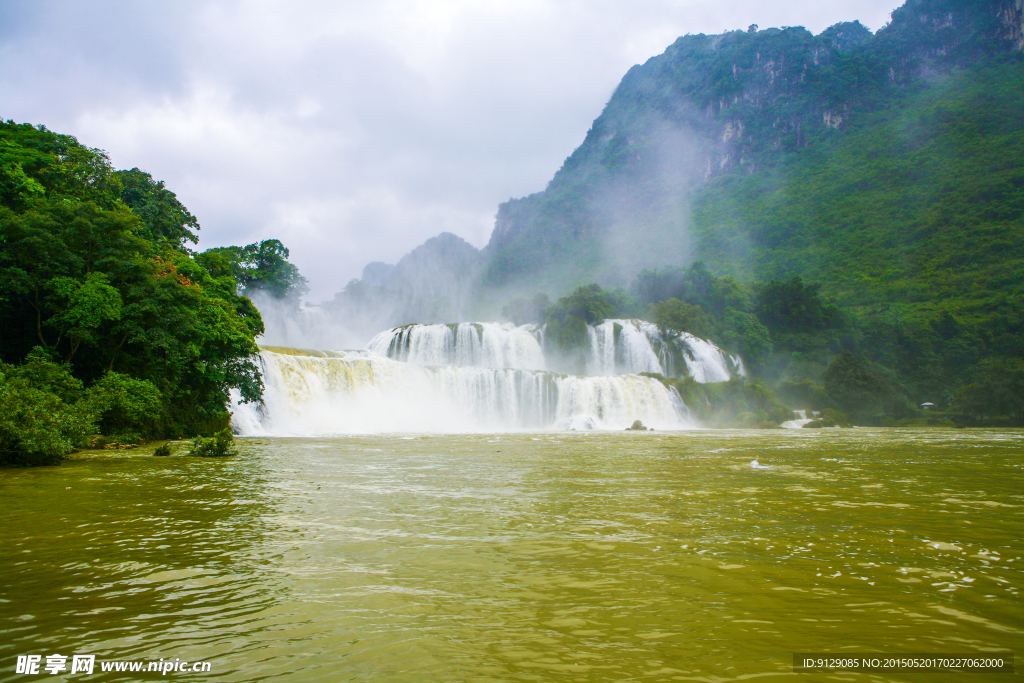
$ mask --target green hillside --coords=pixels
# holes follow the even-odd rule
[[[836,25],[816,36],[798,27],[682,37],[658,56],[628,72],[582,142],[542,192],[501,204],[482,268],[481,295],[484,301],[528,300],[536,291],[557,297],[588,283],[622,288],[634,298],[628,314],[655,317],[671,310],[687,311],[728,348],[757,356],[753,369],[774,383],[822,380],[826,366],[843,349],[857,354],[859,373],[874,378],[879,408],[926,401],[957,406],[966,413],[1008,415],[1024,404],[1024,230],[1024,12],[994,0],[911,0],[893,13],[892,23],[873,35],[857,22]],[[809,325],[799,311],[828,311]]]
[[[777,167],[752,175],[732,175],[715,179],[698,194],[693,205],[698,257],[724,272],[761,279],[779,279],[795,274],[823,283],[823,289],[840,303],[874,311],[891,309],[921,316],[944,308],[977,318],[1016,301],[1015,289],[1024,284],[1024,98],[1024,64],[1018,58],[1006,63],[958,71],[905,98],[898,106],[860,116],[845,130],[829,134],[793,155]]]

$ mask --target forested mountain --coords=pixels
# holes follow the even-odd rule
[[[928,216],[995,200],[998,217],[970,210],[968,220],[1006,237],[1007,217],[1020,209],[1021,107],[1021,10],[1012,1],[913,0],[894,12],[891,23],[874,35],[857,22],[835,25],[816,37],[801,27],[683,36],[660,55],[629,71],[588,133],[543,192],[500,205],[483,279],[488,286],[513,286],[526,276],[556,289],[596,277],[599,283],[625,285],[643,268],[705,260],[717,269],[746,277],[827,276],[826,293],[845,295],[865,268],[851,268],[849,249],[865,256],[866,275],[880,276],[877,266],[892,255],[875,253],[872,245],[902,242],[901,260],[922,247],[922,230],[948,242],[948,238]],[[905,231],[895,226],[911,219],[916,226]]]
[[[842,349],[850,353],[877,398],[862,403],[876,415],[901,413],[901,406],[927,401],[947,406],[960,394],[960,409],[975,415],[1024,413],[1024,63],[1024,11],[1016,0],[908,0],[875,35],[856,21],[838,24],[816,36],[798,26],[681,37],[661,54],[629,70],[581,143],[541,192],[500,204],[490,242],[469,264],[478,269],[472,288],[478,315],[489,316],[504,305],[507,319],[563,322],[561,310],[585,294],[582,285],[624,288],[605,301],[619,317],[633,315],[701,328],[722,344],[754,360],[753,369],[774,383],[824,380],[823,371]],[[386,284],[352,283],[350,290],[363,286],[388,299]],[[577,292],[551,309],[547,298]],[[394,290],[390,299],[405,300],[411,295]],[[407,313],[398,323],[422,321]]]

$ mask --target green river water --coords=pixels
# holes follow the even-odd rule
[[[161,674],[16,675],[17,654],[95,654],[99,660],[175,658],[212,661],[212,673],[170,675],[183,680],[254,681],[717,681],[741,679],[868,680],[1014,680],[1022,674],[794,674],[793,652],[945,653],[1022,650],[1024,630],[1024,433],[1016,430],[815,430],[373,436],[239,439],[241,456],[219,460],[150,457],[151,449],[117,454],[81,454],[58,468],[0,471],[2,534],[0,569],[0,680],[157,680]]]

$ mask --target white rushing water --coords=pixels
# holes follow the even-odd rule
[[[624,429],[637,420],[654,429],[684,429],[698,426],[676,390],[640,373],[655,373],[678,378],[689,376],[699,382],[722,382],[743,374],[742,362],[708,341],[686,334],[663,335],[654,324],[639,320],[610,320],[588,327],[584,374],[570,375],[547,371],[560,366],[545,356],[544,327],[533,325],[516,326],[508,323],[418,324],[389,329],[374,336],[363,351],[316,351],[264,346],[260,355],[265,388],[263,405],[233,404],[235,430],[244,435],[318,435],[391,432],[459,432],[540,429]]]
[[[455,324],[408,325],[387,330],[375,336],[366,347],[371,353],[416,365],[500,368],[543,370],[551,368],[544,355],[544,329],[535,325],[516,326],[506,323],[461,323]],[[585,374],[589,376],[610,376],[650,372],[672,377],[692,376],[698,383],[721,382],[746,374],[738,356],[731,356],[711,342],[686,333],[665,336],[653,323],[632,319],[610,319],[587,328],[588,341]]]
[[[811,422],[814,419],[807,417],[807,410],[794,410],[794,414],[798,416],[797,418],[780,423],[782,428],[795,429],[801,428],[805,425]]]
[[[261,351],[265,388],[263,405],[234,404],[234,428],[243,435],[317,435],[392,432],[456,432],[588,428],[622,430],[638,419],[651,428],[666,430],[698,427],[677,393],[654,379],[633,375],[590,377],[571,376],[541,371],[476,367],[426,367],[357,353],[308,351],[267,347]]]
[[[740,359],[727,353],[711,342],[689,334],[663,335],[656,325],[646,321],[631,319],[609,319],[596,326],[587,326],[590,346],[587,364],[587,375],[612,375],[650,372],[672,377],[692,376],[697,382],[703,383],[728,381],[733,375],[745,375]]]
[[[509,323],[461,323],[450,324],[409,325],[384,331],[374,337],[367,345],[369,352],[396,360],[423,366],[446,366],[546,370],[546,365],[541,345],[542,331],[535,325],[515,326]]]

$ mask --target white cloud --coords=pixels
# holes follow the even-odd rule
[[[816,33],[838,21],[857,19],[877,30],[893,9],[888,2],[779,3],[640,0],[629,2],[566,0],[323,2],[203,2],[147,3],[14,0],[0,6],[0,58],[6,66],[0,78],[0,117],[43,124],[108,151],[117,167],[139,166],[165,181],[202,222],[201,248],[277,237],[292,249],[292,258],[311,281],[314,299],[327,298],[371,260],[393,261],[442,229],[457,233],[478,246],[486,243],[498,202],[540,190],[583,136],[627,68],[659,53],[680,34],[717,32],[748,26],[803,25]]]

